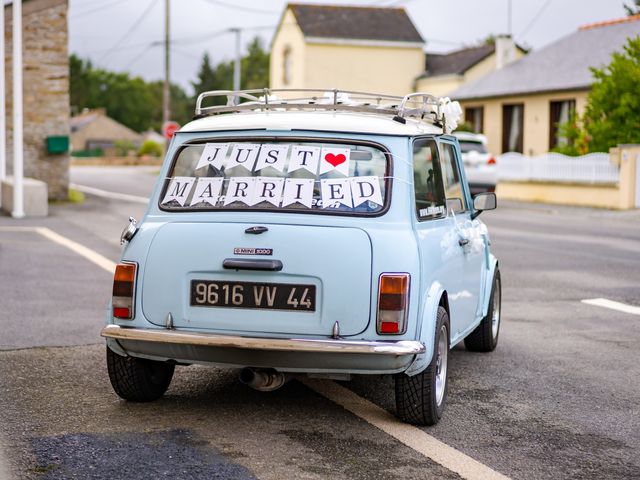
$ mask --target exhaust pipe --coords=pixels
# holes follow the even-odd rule
[[[240,382],[254,389],[261,391],[274,391],[281,387],[288,381],[288,377],[284,373],[271,369],[257,369],[246,367],[240,371],[239,378]]]

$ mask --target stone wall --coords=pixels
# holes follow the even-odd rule
[[[63,200],[68,198],[69,168],[69,154],[57,155],[48,155],[46,145],[46,136],[70,135],[69,118],[69,71],[68,48],[68,0],[23,0],[23,83],[24,101],[23,105],[24,119],[24,175],[44,181],[48,184],[49,200]],[[12,7],[8,5],[5,9],[5,55],[7,118],[7,174],[11,175],[13,171],[12,82]]]

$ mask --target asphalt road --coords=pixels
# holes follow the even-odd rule
[[[110,274],[73,252],[32,231],[7,230],[2,227],[44,226],[115,261],[119,254],[118,236],[129,215],[141,217],[145,205],[89,196],[83,205],[53,205],[50,218],[19,221],[0,217],[0,478],[76,479],[163,478],[357,478],[460,478],[446,469],[295,380],[274,393],[257,393],[238,383],[232,372],[199,366],[178,368],[167,396],[151,405],[122,403],[110,388],[104,362],[104,347],[98,336],[111,284]],[[591,478],[596,479],[640,478],[640,316],[581,303],[583,299],[605,298],[640,307],[640,212],[616,212],[504,203],[497,211],[482,214],[492,233],[492,248],[500,260],[503,283],[503,322],[497,351],[479,355],[458,347],[451,353],[449,398],[445,416],[438,426],[423,431],[508,477],[523,479]],[[142,197],[150,191],[157,171],[73,168],[71,181]],[[393,413],[393,384],[388,377],[358,377],[344,386]]]

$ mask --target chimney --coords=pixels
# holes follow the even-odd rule
[[[497,71],[516,59],[516,45],[511,35],[498,35],[495,39],[496,67]]]

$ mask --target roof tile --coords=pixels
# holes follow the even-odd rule
[[[337,38],[342,39],[405,42],[414,42],[425,43],[422,37],[403,8],[356,7],[348,6],[335,6],[304,4],[289,4],[288,8],[292,10],[305,37]]]
[[[482,46],[471,47],[454,51],[447,54],[438,54],[426,52],[426,71],[423,77],[428,77],[451,74],[462,74],[470,68],[478,63],[494,52],[495,46],[491,44],[480,45]]]
[[[451,93],[451,97],[459,100],[503,97],[544,92],[588,89],[593,82],[591,67],[601,68],[609,64],[613,51],[621,51],[629,38],[640,36],[640,18],[628,21],[601,24],[597,27],[583,28],[521,58],[499,69],[463,86]]]

